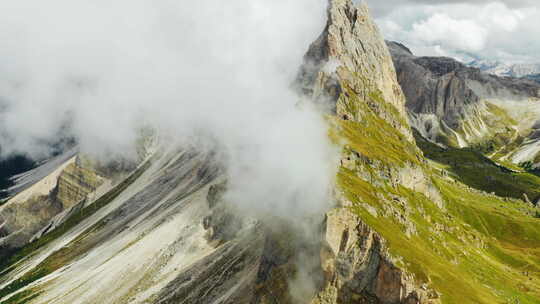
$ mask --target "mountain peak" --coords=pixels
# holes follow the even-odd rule
[[[331,0],[328,9],[328,21],[324,30],[317,40],[310,47],[304,59],[304,63],[300,71],[298,82],[303,93],[313,98],[318,103],[329,104],[339,116],[348,119],[358,118],[358,113],[348,113],[337,101],[344,87],[350,88],[361,100],[368,100],[374,93],[395,109],[389,113],[384,105],[373,103],[381,117],[400,130],[407,138],[412,139],[412,134],[407,124],[400,123],[406,118],[405,103],[405,98],[397,79],[392,59],[381,33],[370,15],[367,5],[363,4],[356,5],[350,0]]]
[[[403,55],[414,55],[412,51],[407,47],[403,44],[395,41],[386,41],[388,47],[394,49],[394,52],[398,53],[399,52]]]

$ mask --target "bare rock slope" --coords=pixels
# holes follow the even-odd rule
[[[98,175],[93,169],[82,165],[72,150],[44,163],[39,167],[17,177],[17,182],[10,192],[14,195],[0,206],[0,256],[4,256],[10,252],[25,245],[34,238],[35,234],[40,234],[52,227],[55,218],[60,218],[64,214],[81,203],[89,203],[92,194],[99,188],[108,184],[107,179]]]
[[[394,42],[387,42],[395,64],[399,81],[407,98],[407,106],[412,126],[419,131],[422,136],[432,141],[443,145],[455,147],[476,147],[489,154],[494,154],[498,158],[519,164],[529,161],[537,163],[539,154],[538,143],[534,136],[534,125],[540,118],[540,85],[536,82],[521,78],[501,77],[485,73],[478,69],[467,66],[451,58],[439,57],[417,57],[404,45]]]

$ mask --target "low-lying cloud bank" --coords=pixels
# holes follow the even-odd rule
[[[326,125],[321,115],[307,105],[302,107],[297,106],[298,97],[289,89],[306,49],[322,30],[325,20],[326,1],[297,0],[255,1],[230,0],[164,1],[129,0],[109,1],[56,0],[43,2],[21,0],[1,2],[0,7],[0,145],[3,156],[15,153],[25,153],[34,157],[42,157],[50,153],[50,145],[62,137],[75,138],[84,152],[103,157],[128,157],[134,153],[134,147],[140,128],[150,125],[175,138],[186,138],[196,133],[210,133],[227,151],[232,184],[238,191],[237,199],[259,204],[280,213],[303,213],[307,208],[290,208],[291,202],[310,203],[309,209],[319,212],[324,207],[332,172],[334,152],[328,141]],[[286,205],[275,206],[274,201],[283,201]]]

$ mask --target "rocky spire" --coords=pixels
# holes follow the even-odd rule
[[[299,82],[303,92],[319,102],[332,105],[340,117],[357,117],[356,113],[347,113],[336,104],[344,86],[350,87],[361,99],[366,100],[374,93],[380,96],[385,101],[395,107],[400,117],[391,117],[391,113],[386,113],[383,106],[379,106],[379,111],[384,118],[399,129],[407,138],[412,138],[410,128],[406,126],[398,127],[397,120],[403,121],[406,116],[405,105],[405,98],[397,79],[395,70],[390,53],[377,27],[371,18],[368,7],[364,4],[356,5],[350,0],[329,0],[328,21],[323,33],[319,37],[310,47],[304,58],[304,62],[299,75]]]

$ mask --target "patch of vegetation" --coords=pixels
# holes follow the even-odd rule
[[[508,114],[508,112],[502,108],[490,102],[485,102],[488,114],[483,114],[480,121],[484,123],[484,126],[481,125],[477,126],[477,130],[484,130],[488,132],[487,139],[472,145],[475,149],[485,154],[492,153],[499,150],[510,149],[513,145],[517,145],[517,142],[521,139],[518,131],[517,130],[518,122]]]
[[[12,269],[21,260],[36,253],[36,251],[53,241],[57,239],[102,208],[106,206],[111,202],[136,180],[150,165],[150,161],[148,161],[133,173],[125,180],[95,202],[72,215],[69,219],[52,231],[35,241],[14,252],[0,264],[0,275],[4,274]],[[0,299],[32,283],[57,270],[63,266],[73,258],[82,249],[74,245],[69,248],[65,247],[54,253],[33,269],[0,290]],[[78,242],[77,238],[74,242]]]
[[[490,102],[486,102],[486,107],[487,105],[488,110],[493,116],[492,120],[496,120],[498,123],[499,121],[501,125],[508,126],[517,126],[518,122],[508,114],[508,112],[502,108]]]
[[[445,209],[440,208],[423,194],[401,186],[391,185],[390,181],[382,179],[376,183],[366,180],[356,172],[343,167],[339,171],[337,181],[338,187],[352,204],[351,211],[358,215],[385,239],[397,266],[413,274],[418,283],[425,283],[439,292],[442,302],[451,304],[474,303],[486,304],[499,303],[535,304],[540,302],[540,220],[534,217],[536,210],[532,205],[516,199],[505,199],[466,187],[462,182],[476,188],[510,197],[522,198],[524,192],[533,196],[539,193],[540,179],[531,174],[513,171],[490,160],[477,151],[470,149],[445,149],[417,137],[420,147],[435,166],[443,168],[453,176],[453,180],[438,169],[429,167],[418,154],[414,145],[409,146],[399,132],[374,113],[362,108],[365,113],[358,121],[342,121],[333,125],[337,129],[333,135],[346,143],[345,150],[352,148],[371,160],[377,160],[398,168],[405,162],[420,163],[445,202]],[[364,102],[349,92],[348,103],[357,110]]]
[[[519,124],[506,110],[486,100],[484,109],[480,109],[470,116],[464,117],[459,123],[459,127],[453,130],[441,124],[442,132],[436,137],[436,142],[449,147],[459,148],[460,146],[457,136],[461,136],[461,138],[467,138],[468,144],[475,150],[485,154],[493,154],[495,160],[510,153],[522,143],[525,138],[519,134],[517,127]]]
[[[469,186],[490,193],[494,193],[499,196],[519,199],[523,199],[525,193],[529,199],[535,201],[540,198],[540,177],[527,172],[516,172],[515,167],[511,169],[496,163],[479,152],[473,149],[465,148],[461,149],[455,148],[443,148],[424,139],[415,131],[415,137],[418,145],[428,159],[443,165],[444,169],[452,173],[452,177]]]
[[[528,208],[523,202],[510,204],[497,197],[470,192],[461,185],[437,177],[435,181],[447,203],[448,210],[442,210],[422,194],[402,187],[396,189],[388,186],[377,188],[354,175],[352,171],[342,169],[338,176],[338,183],[348,199],[353,203],[352,210],[387,240],[390,251],[393,256],[402,258],[397,265],[413,273],[419,283],[425,282],[441,293],[443,303],[506,303],[510,299],[517,298],[523,303],[537,303],[540,299],[540,220],[531,217],[521,210]],[[406,220],[415,227],[416,233],[411,236],[406,235],[406,228],[400,220],[384,210],[399,210],[401,216],[405,214],[403,207],[394,201],[391,197],[401,197],[410,209]],[[377,218],[365,208],[365,204],[377,209]]]
[[[348,147],[370,159],[380,161],[385,164],[402,167],[405,163],[421,165],[421,159],[420,152],[415,145],[411,142],[393,126],[386,120],[382,118],[364,101],[359,98],[351,88],[344,88],[344,95],[340,97],[340,102],[348,113],[361,113],[361,117],[356,117],[355,120],[347,120],[335,119],[334,123],[335,127],[331,135],[334,138],[341,138],[346,140]],[[392,109],[392,105],[388,104],[385,106]],[[398,115],[397,111],[394,107],[395,114]],[[369,102],[381,102],[372,100]]]
[[[485,148],[480,147],[476,147],[479,151],[490,155],[491,158],[496,159],[500,159],[504,157],[513,153],[517,149],[524,144],[526,139],[524,136],[517,134],[516,137],[510,140],[497,140],[497,137],[490,142],[486,143],[486,145],[491,145],[491,147]]]
[[[371,101],[367,103],[376,106],[372,109],[375,113],[380,115],[381,113],[376,113],[377,109],[381,109],[386,115],[394,119],[398,122],[400,129],[409,126],[409,125],[406,119],[397,109],[394,105],[392,105],[385,100],[380,89],[369,94],[368,96]]]
[[[10,298],[0,302],[0,304],[23,304],[31,302],[33,299],[39,296],[39,292],[36,292],[32,290],[25,290],[10,297]]]

